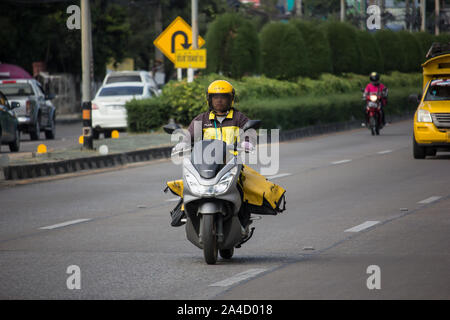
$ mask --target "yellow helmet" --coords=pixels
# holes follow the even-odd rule
[[[206,98],[210,109],[212,108],[212,99],[211,95],[214,94],[229,94],[231,99],[230,100],[230,105],[229,107],[233,106],[234,102],[235,95],[235,91],[233,87],[228,81],[222,80],[218,80],[214,81],[208,86],[206,94]]]

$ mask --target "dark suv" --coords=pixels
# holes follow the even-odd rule
[[[15,113],[14,109],[19,107],[18,103],[14,103],[10,104],[6,96],[0,91],[0,146],[3,144],[8,144],[11,152],[18,152],[20,147],[20,134],[18,120]]]

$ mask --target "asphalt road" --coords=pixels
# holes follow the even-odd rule
[[[184,228],[170,228],[169,211],[175,204],[173,195],[162,193],[165,181],[179,178],[182,169],[167,161],[158,161],[118,171],[110,171],[0,189],[0,299],[358,299],[450,299],[450,153],[440,153],[435,157],[420,161],[412,158],[412,123],[407,121],[387,126],[379,137],[371,137],[367,128],[280,144],[280,170],[273,180],[287,189],[287,211],[279,216],[266,216],[254,223],[256,228],[254,237],[234,253],[235,257],[229,261],[220,260],[216,265],[206,265],[201,251],[185,239]],[[67,268],[74,265],[80,268],[80,289],[70,289],[74,274]]]

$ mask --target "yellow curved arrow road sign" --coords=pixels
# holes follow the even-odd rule
[[[183,50],[192,49],[192,30],[190,25],[185,22],[181,17],[177,17],[153,42],[156,47],[168,58],[174,63],[176,62],[176,56],[175,54],[176,50]],[[204,45],[205,41],[202,37],[198,36],[198,48],[200,48]]]

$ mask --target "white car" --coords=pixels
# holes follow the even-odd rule
[[[98,139],[100,132],[104,134],[105,138],[110,138],[112,130],[124,131],[127,127],[127,115],[125,103],[133,99],[141,99],[150,98],[157,95],[154,90],[149,84],[147,84],[140,82],[128,82],[124,83],[115,83],[102,86],[98,91],[92,103],[92,121],[93,135],[94,139]]]
[[[155,80],[148,71],[112,71],[106,75],[103,81],[103,85],[117,83],[139,82],[147,84],[155,91],[158,96],[161,90],[159,88]]]

